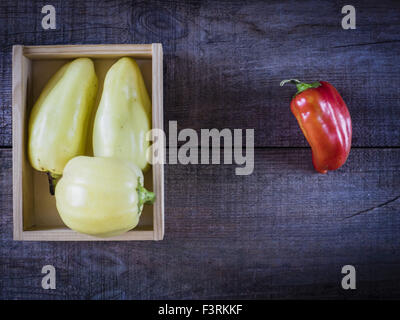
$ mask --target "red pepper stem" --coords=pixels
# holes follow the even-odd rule
[[[298,91],[297,91],[295,95],[296,95],[308,89],[312,88],[316,88],[322,85],[321,84],[320,82],[314,82],[310,84],[302,82],[296,79],[287,79],[289,80],[285,80],[281,81],[280,86],[283,86],[287,83],[291,83],[296,85]]]

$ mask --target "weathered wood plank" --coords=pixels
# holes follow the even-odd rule
[[[400,214],[400,149],[353,149],[348,162],[341,170],[323,176],[313,172],[309,149],[256,149],[255,172],[249,177],[234,176],[234,166],[190,166],[172,165],[166,167],[166,238],[161,243],[29,243],[12,241],[11,150],[0,150],[0,298],[260,298],[400,298]],[[340,3],[329,1],[241,1],[208,2],[152,1],[55,1],[58,17],[58,30],[42,31],[40,24],[42,2],[26,1],[1,1],[0,6],[0,146],[11,146],[11,44],[140,43],[163,42],[165,59],[165,121],[178,120],[179,128],[256,128],[256,146],[305,146],[306,143],[287,107],[293,90],[277,87],[280,79],[295,76],[306,80],[323,79],[335,84],[348,104],[353,118],[355,146],[400,146],[400,91],[397,85],[400,66],[399,5],[398,1],[352,1],[357,10],[357,30],[345,31],[340,28]],[[357,267],[357,291],[349,292],[340,289],[340,269],[347,263]],[[41,266],[52,263],[57,269],[57,291],[41,290]]]
[[[254,174],[247,176],[234,176],[234,166],[222,165],[166,165],[166,231],[164,240],[158,243],[142,242],[107,243],[17,242],[12,240],[11,150],[0,150],[0,278],[2,282],[0,298],[75,298],[140,299],[171,298],[400,298],[400,199],[400,149],[353,149],[348,162],[341,170],[324,175],[316,174],[312,168],[309,149],[256,149]],[[352,263],[357,269],[357,290],[351,292],[340,289],[341,266]],[[41,290],[41,266],[52,263],[57,269],[57,290]],[[365,210],[369,211],[348,219],[343,218]]]
[[[333,1],[203,1],[105,1],[99,0],[55,2],[58,26],[56,30],[45,31],[40,27],[42,2],[9,0],[0,2],[0,146],[11,146],[11,45],[17,44],[138,43],[162,42],[164,49],[165,98],[164,103],[166,128],[169,120],[177,120],[179,128],[255,128],[255,146],[306,146],[306,142],[289,110],[289,103],[294,88],[279,88],[279,82],[284,78],[296,77],[305,80],[323,79],[332,82],[342,94],[350,109],[354,128],[353,146],[400,146],[400,93],[398,82],[400,71],[399,2],[394,0],[374,1],[352,1],[357,10],[357,30],[345,30],[340,27],[342,3]]]

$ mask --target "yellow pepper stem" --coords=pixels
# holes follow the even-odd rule
[[[154,203],[155,199],[156,198],[154,193],[145,189],[141,183],[139,177],[138,179],[138,184],[137,189],[139,201],[138,202],[139,211],[142,206],[142,205],[146,203],[150,204]]]
[[[61,175],[54,174],[49,172],[47,172],[48,179],[49,185],[49,190],[50,194],[54,196],[55,192],[55,187],[58,181],[61,176]]]

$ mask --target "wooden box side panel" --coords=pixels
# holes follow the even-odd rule
[[[159,129],[163,130],[163,59],[162,44],[153,44],[152,47],[152,76],[153,80],[152,85],[152,123],[153,129]],[[156,201],[154,204],[154,240],[162,240],[164,236],[164,169],[163,164],[157,163],[153,165],[153,189],[156,195]],[[164,153],[164,147],[160,151]]]
[[[30,59],[66,59],[78,57],[107,58],[113,58],[127,56],[134,56],[138,58],[151,59],[152,57],[152,44],[110,44],[108,45],[70,45],[36,46],[27,46],[23,47],[23,54]]]
[[[33,209],[32,178],[32,170],[28,162],[26,153],[27,137],[27,101],[30,79],[30,73],[31,67],[30,60],[23,56],[23,46],[17,45],[13,47],[13,60],[12,87],[13,93],[12,98],[13,158],[13,236],[15,240],[22,240],[22,233],[24,228],[29,228],[32,224],[32,217],[30,214]]]
[[[132,230],[120,235],[108,238],[99,238],[88,235],[82,234],[67,228],[53,228],[55,229],[43,230],[35,230],[23,231],[21,240],[28,241],[121,241],[144,240],[154,240],[154,234],[153,230]]]

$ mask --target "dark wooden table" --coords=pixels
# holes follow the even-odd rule
[[[56,7],[58,29],[44,31],[41,26],[43,1],[9,1],[0,1],[0,298],[15,299],[99,299],[246,298],[400,298],[400,1],[352,1],[357,13],[357,30],[341,29],[342,9],[346,1],[159,1],[48,1]],[[165,239],[159,242],[17,242],[12,240],[12,149],[11,52],[13,44],[149,43],[162,42],[164,49],[164,121],[178,120],[178,128],[255,128],[255,170],[251,176],[235,176],[234,165],[166,165]],[[333,83],[347,102],[353,121],[353,147],[347,163],[338,171],[323,176],[313,170],[310,150],[288,106],[295,88],[279,87],[280,80],[292,77],[310,81],[320,79]],[[57,290],[41,289],[41,267],[50,263],[57,268]],[[357,290],[341,289],[341,267],[348,264],[355,266],[357,273]]]

